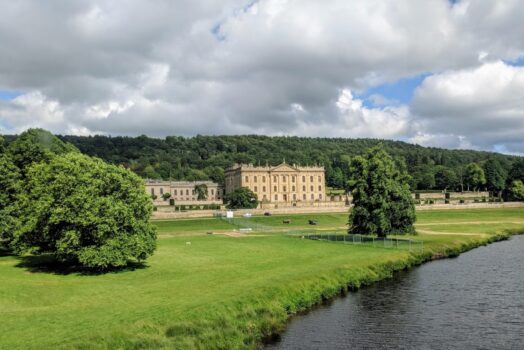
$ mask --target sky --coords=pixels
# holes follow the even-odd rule
[[[524,154],[524,1],[518,0],[329,0],[150,0],[76,1],[0,0],[0,133],[13,134],[36,126],[61,134],[147,135],[160,138],[168,135],[235,134],[292,135],[318,137],[365,137],[401,140],[426,146],[475,149]]]

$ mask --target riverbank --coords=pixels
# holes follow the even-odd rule
[[[450,256],[496,240],[504,239],[524,227],[524,208],[508,209],[486,209],[455,211],[431,211],[420,213],[417,227],[423,227],[426,232],[413,238],[424,242],[424,252],[420,254],[398,249],[379,248],[304,240],[266,232],[248,234],[239,238],[205,234],[210,230],[233,230],[226,221],[211,220],[158,221],[159,235],[158,250],[145,266],[123,272],[89,276],[62,272],[33,257],[0,256],[0,333],[0,349],[61,348],[107,349],[118,348],[233,349],[258,348],[263,340],[284,329],[290,316],[309,308],[344,291],[390,277],[397,270],[405,269],[428,260]],[[280,216],[253,218],[263,225],[299,229],[307,227],[307,215],[290,217],[292,223],[284,225]],[[318,216],[317,229],[343,231],[348,214],[323,214]]]
[[[345,294],[350,291],[355,291],[362,287],[371,285],[375,283],[392,277],[395,272],[407,270],[431,261],[455,257],[470,250],[496,242],[509,239],[513,235],[524,234],[524,230],[507,231],[483,237],[476,240],[466,241],[450,240],[439,246],[426,245],[426,250],[420,253],[413,253],[409,256],[379,264],[372,264],[365,269],[360,271],[357,275],[347,275],[347,279],[338,285],[329,283],[325,284],[323,289],[321,288],[316,295],[296,300],[294,304],[289,306],[288,318],[285,322],[273,323],[274,329],[271,334],[265,334],[262,340],[265,343],[270,342],[277,338],[281,332],[285,330],[286,325],[292,317],[299,313],[306,312],[323,302]],[[338,276],[331,276],[334,279]]]
[[[454,259],[443,259],[393,274],[393,278],[380,281],[354,292],[342,295],[320,305],[305,313],[291,319],[283,333],[274,341],[263,347],[268,350],[305,349],[329,350],[368,349],[520,349],[524,338],[524,306],[521,292],[524,288],[524,281],[521,277],[524,266],[524,234],[498,243],[464,252]]]

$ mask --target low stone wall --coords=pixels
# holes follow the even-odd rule
[[[265,212],[269,212],[276,215],[295,214],[318,213],[341,213],[349,211],[349,206],[333,206],[331,207],[324,206],[320,207],[292,207],[269,209],[249,209],[235,210],[234,213],[235,217],[239,217],[246,213],[250,213],[253,215],[264,215]],[[153,219],[165,219],[184,218],[188,218],[211,217],[218,213],[225,213],[225,211],[207,210],[194,210],[196,211],[175,212],[153,211]]]
[[[479,192],[470,191],[472,192],[448,192],[450,196],[450,199],[460,199],[477,198],[481,198],[483,197],[488,198],[490,193],[485,191]],[[415,199],[417,194],[421,200],[430,199],[445,200],[445,192],[423,192],[421,193],[412,193],[412,198]]]
[[[491,203],[487,202],[488,203],[475,203],[457,204],[459,203],[443,204],[421,205],[416,206],[416,210],[436,210],[443,209],[441,210],[452,209],[475,209],[498,208],[509,208],[524,207],[524,202],[509,202],[499,203],[495,202]]]
[[[293,205],[290,203],[260,203],[259,208],[262,210],[267,210],[288,209],[297,209],[326,208],[343,207],[347,207],[348,203],[345,201],[318,201],[316,202],[298,202]]]
[[[265,209],[235,210],[235,216],[241,216],[246,213],[250,213],[253,215],[262,215],[268,211],[272,214],[279,215],[277,214],[285,215],[315,213],[341,213],[348,212],[350,208],[349,206],[337,206],[333,207],[297,207],[273,209],[269,210]],[[524,202],[506,202],[502,203],[478,203],[456,204],[444,204],[422,205],[416,206],[417,211],[420,210],[442,210],[465,209],[499,208],[511,208],[524,207]],[[191,218],[212,217],[217,213],[225,213],[225,211],[205,210],[194,210],[196,211],[174,212],[169,212],[157,211],[153,212],[153,219],[166,219]]]

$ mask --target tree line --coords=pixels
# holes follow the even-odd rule
[[[521,157],[471,150],[452,150],[414,145],[399,141],[370,139],[320,138],[294,137],[274,137],[254,135],[224,136],[205,136],[199,135],[192,137],[170,136],[163,139],[144,136],[131,137],[98,136],[57,136],[62,140],[75,146],[83,153],[100,158],[110,163],[124,166],[132,170],[143,178],[187,180],[210,180],[224,184],[224,169],[236,163],[244,163],[277,165],[284,160],[289,164],[314,165],[323,165],[326,170],[327,185],[336,188],[346,188],[351,176],[350,164],[352,157],[363,154],[368,149],[381,144],[397,163],[403,163],[410,177],[409,182],[411,190],[436,190],[443,191],[486,190],[507,195],[513,189],[518,189],[524,178],[524,163]],[[11,141],[17,137],[12,136],[7,139]]]
[[[274,137],[254,135],[220,136],[205,136],[199,135],[192,137],[170,136],[162,139],[143,136],[134,137],[86,136],[58,136],[61,140],[73,145],[83,153],[132,170],[143,178],[172,180],[210,180],[224,184],[224,169],[236,163],[245,163],[277,165],[284,160],[289,164],[314,165],[318,164],[325,166],[327,186],[338,188],[346,188],[351,176],[350,171],[351,158],[364,154],[366,150],[381,144],[397,163],[403,163],[410,177],[409,182],[411,190],[425,191],[430,190],[443,191],[488,190],[508,197],[520,192],[524,178],[524,163],[521,157],[488,152],[469,150],[452,150],[414,145],[399,141],[370,139],[320,138],[294,137]],[[7,143],[12,142],[17,136],[7,136]]]

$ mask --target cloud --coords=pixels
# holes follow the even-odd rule
[[[468,114],[489,126],[492,114],[482,114],[487,102],[498,118],[503,118],[502,107],[509,101],[517,105],[520,96],[509,88],[479,100],[459,103],[432,85],[462,74],[483,74],[478,69],[499,60],[515,60],[524,55],[523,26],[524,3],[520,1],[460,1],[453,4],[446,0],[353,1],[341,0],[322,2],[311,0],[227,0],[216,2],[182,0],[126,1],[125,5],[112,1],[43,2],[35,0],[1,1],[3,15],[0,19],[0,89],[25,93],[12,100],[0,102],[0,123],[6,132],[17,132],[31,126],[41,126],[60,133],[100,133],[128,135],[148,134],[152,136],[236,133],[395,138],[458,147],[491,148],[507,134],[501,128],[498,134],[474,137],[473,128],[483,129],[470,122],[459,123],[453,116]],[[400,79],[427,75],[411,107],[384,95],[369,97],[374,108],[364,105],[356,96],[380,84],[395,84]],[[510,128],[519,122],[517,117],[506,116],[503,124]],[[439,120],[454,120],[454,128],[441,126]],[[429,99],[450,103],[448,110]],[[455,85],[465,86],[470,83],[463,81]]]
[[[516,67],[508,65],[500,61],[488,62],[474,68],[446,72],[428,77],[415,92],[411,108],[413,113],[417,115],[424,128],[434,134],[453,135],[467,140],[466,146],[475,145],[481,148],[489,148],[493,145],[504,145],[509,149],[522,144],[522,136],[524,132],[524,67]]]

